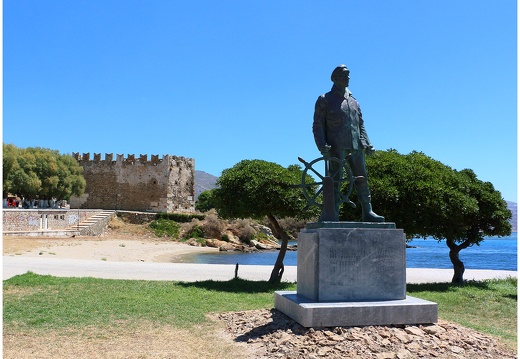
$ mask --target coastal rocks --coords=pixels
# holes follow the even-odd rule
[[[257,224],[252,224],[251,226],[258,232],[263,233],[267,236],[270,237],[274,237],[272,231],[269,227],[263,225]]]
[[[271,245],[261,243],[255,240],[251,240],[250,243],[252,245],[256,248],[262,250],[266,250],[273,249]]]
[[[240,241],[232,232],[228,232],[226,240],[222,240],[213,238],[205,238],[203,239],[191,238],[185,242],[192,246],[205,246],[213,248],[217,248],[221,251],[236,251],[248,253],[259,251],[280,250],[281,246],[275,237],[264,237],[258,240],[251,239],[247,244]],[[286,250],[296,250],[297,246],[295,245],[289,245]]]
[[[280,249],[280,245],[276,242],[271,240],[264,240],[261,242],[255,240],[251,240],[250,243],[252,245],[256,248],[262,250],[267,250]]]
[[[239,237],[235,235],[232,231],[228,230],[225,233],[225,234],[227,237],[229,242],[232,243],[236,244],[241,245],[242,243],[239,238]]]
[[[305,328],[275,309],[260,310],[214,314],[213,319],[224,323],[228,335],[236,342],[244,343],[251,353],[251,357],[260,358],[359,358],[395,359],[422,358],[450,358],[454,359],[471,358],[516,358],[516,353],[501,346],[497,339],[458,325],[441,320],[434,325],[396,326],[341,327],[329,328]]]
[[[256,251],[256,248],[253,246],[247,246],[247,245],[224,241],[216,239],[205,239],[206,245],[206,246],[219,249],[219,251],[238,251],[246,253],[248,253]]]
[[[218,247],[219,249],[219,251],[234,251],[238,249],[233,245],[228,243],[226,243]]]
[[[206,244],[208,247],[219,248],[219,251],[235,251],[237,246],[236,244],[230,243],[225,241],[214,239],[206,239]]]
[[[240,243],[224,241],[221,240],[208,238],[209,239],[205,239],[206,246],[214,248],[219,248],[220,251],[231,251],[252,252],[258,250],[280,250],[281,246],[276,239],[263,238],[261,241],[251,240],[248,245]],[[191,245],[200,246],[200,243],[195,239],[193,238],[186,242]],[[296,250],[296,246],[288,246],[287,250]]]
[[[189,239],[185,242],[185,243],[191,246],[194,246],[199,247],[203,245],[199,242],[199,240],[198,242],[196,238],[191,238]]]

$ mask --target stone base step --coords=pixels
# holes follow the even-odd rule
[[[363,326],[378,325],[404,325],[429,324],[438,322],[438,307],[436,303],[409,296],[402,300],[343,302],[315,302],[299,294],[295,291],[275,291],[274,307],[305,327]]]

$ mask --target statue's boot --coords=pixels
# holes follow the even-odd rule
[[[358,178],[355,182],[358,195],[358,200],[360,201],[362,209],[362,222],[384,222],[385,218],[373,212],[371,202],[371,197],[368,185],[368,181],[364,178]]]

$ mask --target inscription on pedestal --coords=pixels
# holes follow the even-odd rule
[[[350,275],[351,271],[354,271],[357,276],[360,267],[362,269],[364,262],[368,261],[372,263],[381,263],[389,259],[388,258],[387,251],[383,248],[365,248],[359,252],[354,252],[350,249],[340,248],[336,249],[330,248],[327,261],[329,262],[329,268],[331,280],[331,284],[341,285],[345,282],[341,277],[345,275]]]

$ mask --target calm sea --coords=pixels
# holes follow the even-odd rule
[[[513,233],[511,236],[502,238],[488,237],[479,246],[475,246],[462,250],[459,255],[460,259],[464,262],[466,269],[517,270],[517,233]],[[406,256],[407,268],[453,268],[448,255],[449,250],[444,241],[439,242],[433,239],[416,239],[408,243],[416,248],[406,248]],[[253,253],[221,252],[213,254],[199,254],[183,258],[184,262],[214,264],[234,264],[238,263],[242,265],[274,265],[279,251],[265,251]],[[297,251],[287,251],[283,264],[290,266],[297,265]]]

